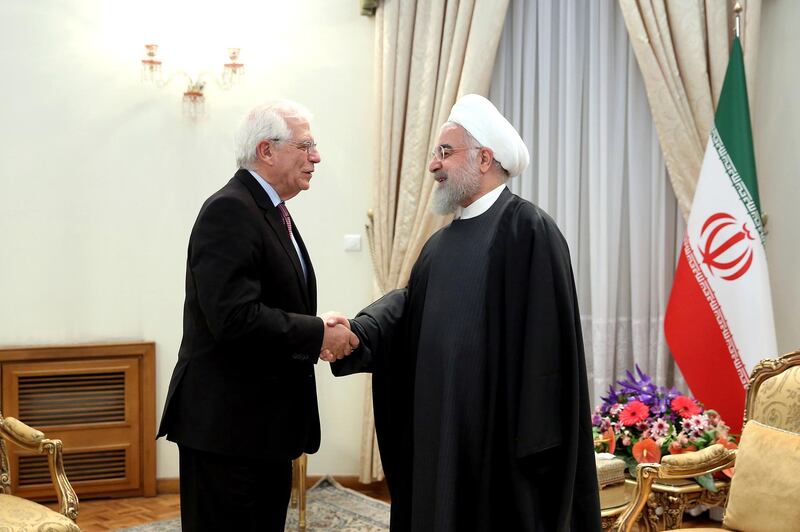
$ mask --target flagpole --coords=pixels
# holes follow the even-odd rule
[[[735,26],[734,30],[736,38],[740,38],[740,14],[743,9],[741,4],[737,1],[733,9],[735,16]]]
[[[733,10],[735,14],[735,22],[734,29],[735,37],[740,39],[740,17],[743,10],[741,3],[737,1],[734,6]],[[765,212],[761,212],[762,225],[763,229],[764,235],[766,235],[770,232],[767,229],[768,216]]]

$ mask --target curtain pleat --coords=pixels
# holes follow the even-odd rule
[[[373,257],[377,296],[406,285],[412,268],[423,245],[432,233],[449,222],[449,218],[432,214],[428,209],[433,181],[427,170],[429,155],[441,126],[458,96],[469,93],[487,94],[491,77],[494,57],[503,27],[508,0],[420,0],[414,1],[386,0],[377,8],[375,51],[378,107],[380,111],[377,127],[379,154],[373,185],[373,206],[368,216],[367,232]],[[360,478],[363,483],[382,478],[374,429],[370,380],[367,384],[363,428]]]
[[[511,190],[542,207],[556,220],[570,247],[578,292],[592,396],[596,401],[623,372],[637,364],[660,384],[685,386],[670,355],[663,335],[663,319],[683,225],[675,198],[667,180],[665,164],[650,113],[645,88],[630,45],[622,16],[617,3],[570,0],[511,0],[493,74],[490,98],[520,131],[532,155],[532,163],[521,177],[510,180]]]

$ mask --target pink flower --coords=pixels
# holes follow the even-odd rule
[[[729,434],[729,426],[720,419],[719,418],[715,426],[716,431],[719,436],[727,438]]]
[[[670,423],[663,418],[658,418],[654,420],[650,426],[650,431],[651,435],[657,438],[661,438],[665,437],[669,434],[670,430]]]
[[[683,418],[687,418],[699,414],[701,411],[700,407],[696,404],[694,400],[686,396],[679,396],[671,401],[671,408]]]
[[[628,435],[624,435],[621,440],[621,444],[625,447],[629,447],[631,444],[631,440],[629,436]]]
[[[622,404],[618,403],[616,403],[610,408],[609,413],[612,415],[618,415],[623,409],[624,408]]]
[[[634,400],[628,403],[624,408],[620,414],[620,421],[626,426],[631,426],[647,419],[649,412],[649,408],[642,402]]]
[[[699,414],[701,415],[695,415],[687,419],[683,419],[683,427],[690,437],[700,437],[709,427],[708,420],[705,415]]]

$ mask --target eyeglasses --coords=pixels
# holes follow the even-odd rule
[[[447,158],[455,152],[460,151],[465,151],[477,149],[482,149],[482,147],[460,147],[456,148],[444,145],[439,145],[431,152],[431,156],[437,160],[441,161]]]
[[[299,141],[295,141],[290,139],[286,139],[272,138],[271,140],[275,142],[285,142],[300,150],[304,151],[308,154],[310,154],[317,151],[317,144],[314,140]]]

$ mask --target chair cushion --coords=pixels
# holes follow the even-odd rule
[[[767,425],[797,433],[800,433],[800,416],[796,414],[800,409],[800,396],[797,392],[800,387],[800,366],[793,366],[761,383],[749,414],[749,419],[756,420]]]
[[[80,532],[79,527],[70,519],[42,505],[12,495],[0,494],[0,532],[38,532],[42,531],[53,532]]]
[[[800,521],[800,505],[797,500],[800,489],[800,434],[778,429],[750,420],[744,428],[737,453],[734,473],[723,523],[727,528],[752,532],[786,530],[796,530]]]

